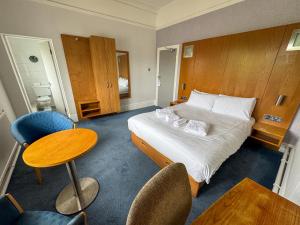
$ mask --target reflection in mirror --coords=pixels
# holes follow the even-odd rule
[[[116,51],[118,74],[118,80],[119,88],[120,98],[130,98],[130,79],[129,60],[129,55],[128,51],[122,51],[118,50]]]

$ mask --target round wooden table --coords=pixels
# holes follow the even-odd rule
[[[87,177],[78,179],[74,160],[80,157],[92,149],[96,145],[98,137],[96,132],[90,129],[76,128],[77,129],[64,130],[46,136],[36,141],[27,147],[23,154],[23,159],[26,164],[32,167],[39,168],[43,168],[66,164],[67,170],[71,181],[72,182],[61,191],[56,200],[56,208],[58,212],[67,215],[73,214],[82,210],[92,203],[92,202],[96,197],[100,188],[99,183],[93,178]]]

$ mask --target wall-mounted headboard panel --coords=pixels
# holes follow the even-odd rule
[[[185,43],[184,42],[181,66],[180,83],[178,97],[189,97],[191,90],[195,89],[210,93],[221,94],[244,97],[257,97],[257,104],[253,115],[257,121],[271,124],[279,127],[288,128],[298,107],[300,100],[300,51],[286,51],[287,46],[293,31],[300,28],[300,24],[294,24],[290,25],[230,35]],[[281,123],[266,121],[262,118],[264,114],[270,114],[282,117],[283,121]],[[193,56],[189,58],[184,58],[184,47],[193,45]],[[277,99],[279,95],[284,95],[284,101],[279,105],[275,105]]]

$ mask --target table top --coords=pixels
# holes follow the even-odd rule
[[[83,128],[76,128],[74,129],[64,130],[46,136],[36,141],[30,145],[26,148],[23,154],[23,159],[26,164],[32,167],[41,168],[54,166],[66,163],[77,158],[81,156],[90,150],[96,145],[98,137],[96,132],[92,130]]]
[[[216,202],[193,222],[192,225],[240,225],[244,224],[251,225],[293,225],[300,224],[300,207],[293,203],[274,193],[268,189],[247,178],[246,178],[226,193]]]

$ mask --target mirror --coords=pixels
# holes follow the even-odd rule
[[[119,88],[120,98],[130,98],[130,79],[129,60],[129,52],[127,51],[116,50],[117,63],[118,77],[118,82]]]

